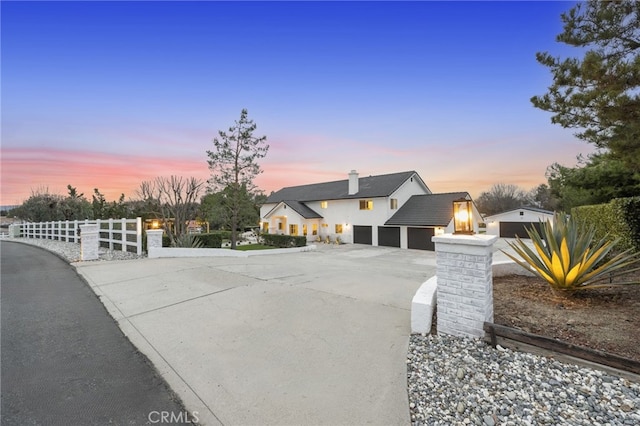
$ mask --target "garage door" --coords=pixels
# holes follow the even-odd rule
[[[434,228],[415,228],[409,227],[407,231],[408,233],[408,249],[417,249],[435,251],[435,244],[430,240],[434,235]]]
[[[529,238],[525,228],[531,229],[533,227],[537,228],[539,232],[541,225],[539,222],[500,222],[500,237],[507,238],[515,238],[516,235],[521,238]]]
[[[400,247],[400,227],[378,227],[378,246]]]
[[[372,226],[354,226],[354,243],[372,245]]]

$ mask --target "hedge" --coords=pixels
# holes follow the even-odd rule
[[[221,233],[213,233],[197,234],[196,236],[202,243],[204,248],[220,248],[222,244],[222,240],[223,238]]]
[[[263,234],[262,238],[265,245],[277,247],[282,248],[297,247],[301,247],[306,246],[307,240],[305,236],[292,236],[288,235],[268,234]]]
[[[620,250],[632,249],[636,251],[640,251],[640,196],[634,197],[614,199],[608,203],[604,204],[577,207],[572,209],[571,214],[577,221],[584,223],[588,226],[595,226],[595,238],[600,239],[607,236],[612,239],[620,239],[616,247]]]

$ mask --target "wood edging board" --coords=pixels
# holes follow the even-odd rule
[[[485,340],[495,347],[496,345],[496,337],[500,337],[523,343],[588,361],[626,371],[636,374],[640,374],[640,362],[619,356],[596,350],[572,344],[552,338],[529,333],[513,328],[497,324],[484,322],[484,329],[486,333]]]

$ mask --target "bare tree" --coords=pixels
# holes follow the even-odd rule
[[[142,182],[137,192],[139,196],[145,201],[149,201],[148,205],[155,206],[154,211],[150,212],[157,218],[162,220],[165,231],[169,237],[172,245],[176,245],[176,238],[186,233],[187,226],[187,222],[195,217],[197,210],[197,201],[205,183],[193,177],[185,178],[174,176],[169,177],[156,177],[154,180]],[[168,225],[172,222],[173,226]]]
[[[482,192],[480,196],[474,200],[480,212],[487,215],[492,215],[531,204],[531,201],[526,191],[516,185],[512,184],[499,183],[493,185],[489,191]]]

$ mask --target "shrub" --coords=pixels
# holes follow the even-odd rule
[[[306,236],[292,236],[288,235],[268,234],[263,234],[262,237],[265,245],[277,247],[281,248],[298,247],[302,247],[306,245]]]
[[[628,284],[640,284],[640,282],[612,283],[601,283],[602,280],[630,272],[621,269],[640,262],[640,253],[633,253],[629,250],[607,257],[609,253],[619,240],[610,241],[607,236],[596,241],[594,226],[587,228],[584,224],[563,214],[555,214],[553,224],[547,220],[541,227],[542,236],[535,227],[526,230],[534,244],[535,252],[517,236],[515,242],[509,244],[521,258],[521,260],[505,252],[507,256],[526,269],[531,270],[550,284],[553,289],[568,292],[573,292],[579,290]]]
[[[199,239],[197,235],[189,234],[182,234],[175,237],[175,239],[173,247],[192,248],[202,248],[204,243]]]
[[[211,233],[199,234],[197,236],[202,243],[204,247],[209,248],[220,248],[222,244],[222,235],[218,232]]]

